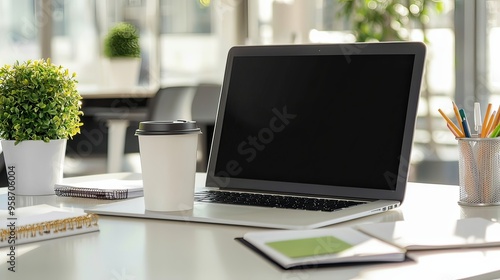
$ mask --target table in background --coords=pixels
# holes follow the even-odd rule
[[[123,155],[124,157],[127,129],[131,122],[137,122],[146,120],[148,111],[147,104],[147,100],[153,97],[158,90],[158,86],[144,87],[139,86],[134,88],[118,88],[96,87],[83,87],[78,90],[82,96],[84,116],[91,117],[98,121],[104,121],[108,127],[107,154],[107,172],[118,172],[122,171]]]
[[[136,149],[135,153],[139,151],[136,138],[131,139],[132,132],[128,130],[130,125],[145,120],[150,117],[160,116],[164,119],[190,119],[195,120],[203,133],[198,144],[199,156],[197,171],[205,171],[213,132],[220,93],[221,84],[210,82],[189,82],[185,81],[181,83],[171,83],[163,85],[161,93],[158,87],[154,87],[126,89],[94,88],[85,88],[79,91],[83,98],[84,120],[92,122],[98,121],[106,123],[108,135],[107,148],[107,173],[122,172],[123,157],[126,150]],[[98,125],[97,129],[92,127],[93,132],[82,131],[82,134],[87,134],[89,139],[84,139],[87,135],[76,135],[75,138],[92,143],[97,142],[93,137],[102,130]],[[155,106],[150,106],[151,101],[156,103],[156,99],[151,100],[158,92],[160,95],[158,101],[162,109],[162,113],[153,114]],[[188,88],[195,87],[191,90],[174,90],[183,87]],[[86,130],[85,123],[82,130]],[[68,143],[73,146],[76,143]],[[127,147],[124,145],[129,141]]]
[[[99,221],[100,231],[96,232],[17,246],[17,273],[8,272],[7,248],[0,248],[0,279],[76,279],[231,279],[425,279],[454,279],[489,272],[473,279],[491,279],[500,277],[500,262],[493,272],[486,271],[476,264],[465,265],[449,260],[461,261],[460,255],[441,255],[437,252],[416,261],[408,261],[401,263],[389,263],[346,265],[298,270],[283,270],[233,239],[247,232],[266,229],[224,225],[106,216],[101,215]],[[363,223],[383,222],[400,220],[413,221],[435,221],[457,219],[469,217],[482,217],[498,221],[500,217],[500,207],[463,207],[458,205],[458,186],[409,183],[405,199],[401,208],[339,224],[331,227],[350,226]],[[48,196],[17,196],[17,207],[44,203],[64,208],[88,208],[111,202],[102,200]],[[500,248],[490,248],[486,250],[472,249],[468,251],[482,256],[491,252],[499,254]],[[6,188],[0,188],[0,208],[6,209]],[[196,182],[198,187],[203,185],[205,174],[198,173]]]

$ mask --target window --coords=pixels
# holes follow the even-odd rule
[[[22,61],[31,58],[39,56],[40,50],[37,39],[38,29],[38,23],[35,18],[35,5],[34,0],[20,0],[16,1],[0,1],[0,64],[11,64],[17,60]]]
[[[79,86],[84,89],[88,88],[97,89],[106,85],[106,73],[103,69],[102,42],[107,30],[116,22],[125,21],[132,23],[140,30],[142,65],[140,79],[140,86],[151,88],[159,87],[160,84],[173,84],[183,82],[220,82],[223,69],[225,56],[220,50],[219,35],[218,30],[221,26],[221,18],[216,18],[217,13],[221,15],[239,5],[241,1],[227,3],[220,1],[198,0],[38,0],[21,0],[17,1],[1,1],[0,6],[0,63],[12,63],[16,60],[24,60],[42,57],[50,57],[54,63],[61,64],[78,74]]]
[[[163,34],[208,34],[212,33],[211,15],[212,10],[210,6],[211,1],[197,1],[175,0],[161,0],[160,5],[161,26],[160,31]]]
[[[217,10],[216,5],[221,5],[209,0],[160,0],[160,21],[161,25],[159,38],[160,42],[161,56],[161,78],[162,84],[196,83],[203,82],[220,82],[221,62],[223,59],[219,51],[219,46],[218,37],[212,22],[216,19],[215,14]]]
[[[483,18],[487,36],[485,41],[486,55],[485,59],[486,63],[486,72],[487,74],[485,78],[486,82],[486,87],[491,94],[491,103],[500,104],[500,64],[496,62],[500,61],[500,55],[498,51],[498,47],[500,44],[500,2],[491,0],[489,1],[485,1],[485,7],[486,17]]]
[[[79,85],[103,86],[107,75],[102,69],[102,40],[110,26],[119,21],[127,21],[137,26],[140,31],[142,55],[142,64],[140,85],[148,87],[153,86],[158,82],[157,66],[156,31],[157,26],[156,22],[157,0],[109,0],[105,1],[87,0],[21,0],[17,1],[1,1],[0,6],[0,40],[0,61],[4,63],[12,63],[16,60],[35,59],[41,57],[50,57],[54,63],[61,64],[78,74]],[[44,51],[45,41],[48,46]],[[52,36],[48,40],[45,36]]]

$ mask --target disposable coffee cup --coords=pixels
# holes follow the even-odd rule
[[[193,209],[197,152],[198,135],[202,133],[194,121],[177,120],[175,121],[145,121],[139,123],[139,127],[134,134],[138,136],[144,195],[145,210],[153,211],[183,211]]]

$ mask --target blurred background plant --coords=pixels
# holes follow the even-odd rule
[[[135,57],[139,58],[141,54],[140,46],[139,41],[139,34],[135,26],[129,23],[123,22],[119,22],[110,29],[107,35],[104,40],[104,52],[105,56],[110,58],[117,57]]]
[[[418,28],[422,30],[424,34],[424,42],[429,42],[425,36],[426,27],[432,13],[441,13],[444,8],[443,2],[439,0],[342,0],[338,0],[341,5],[339,16],[343,17],[351,23],[356,40],[360,42],[379,41],[409,40],[411,27]]]

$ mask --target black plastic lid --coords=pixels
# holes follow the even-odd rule
[[[139,123],[139,128],[136,130],[135,135],[169,135],[188,134],[201,133],[200,129],[196,125],[196,121],[177,120],[173,121],[144,121]]]

